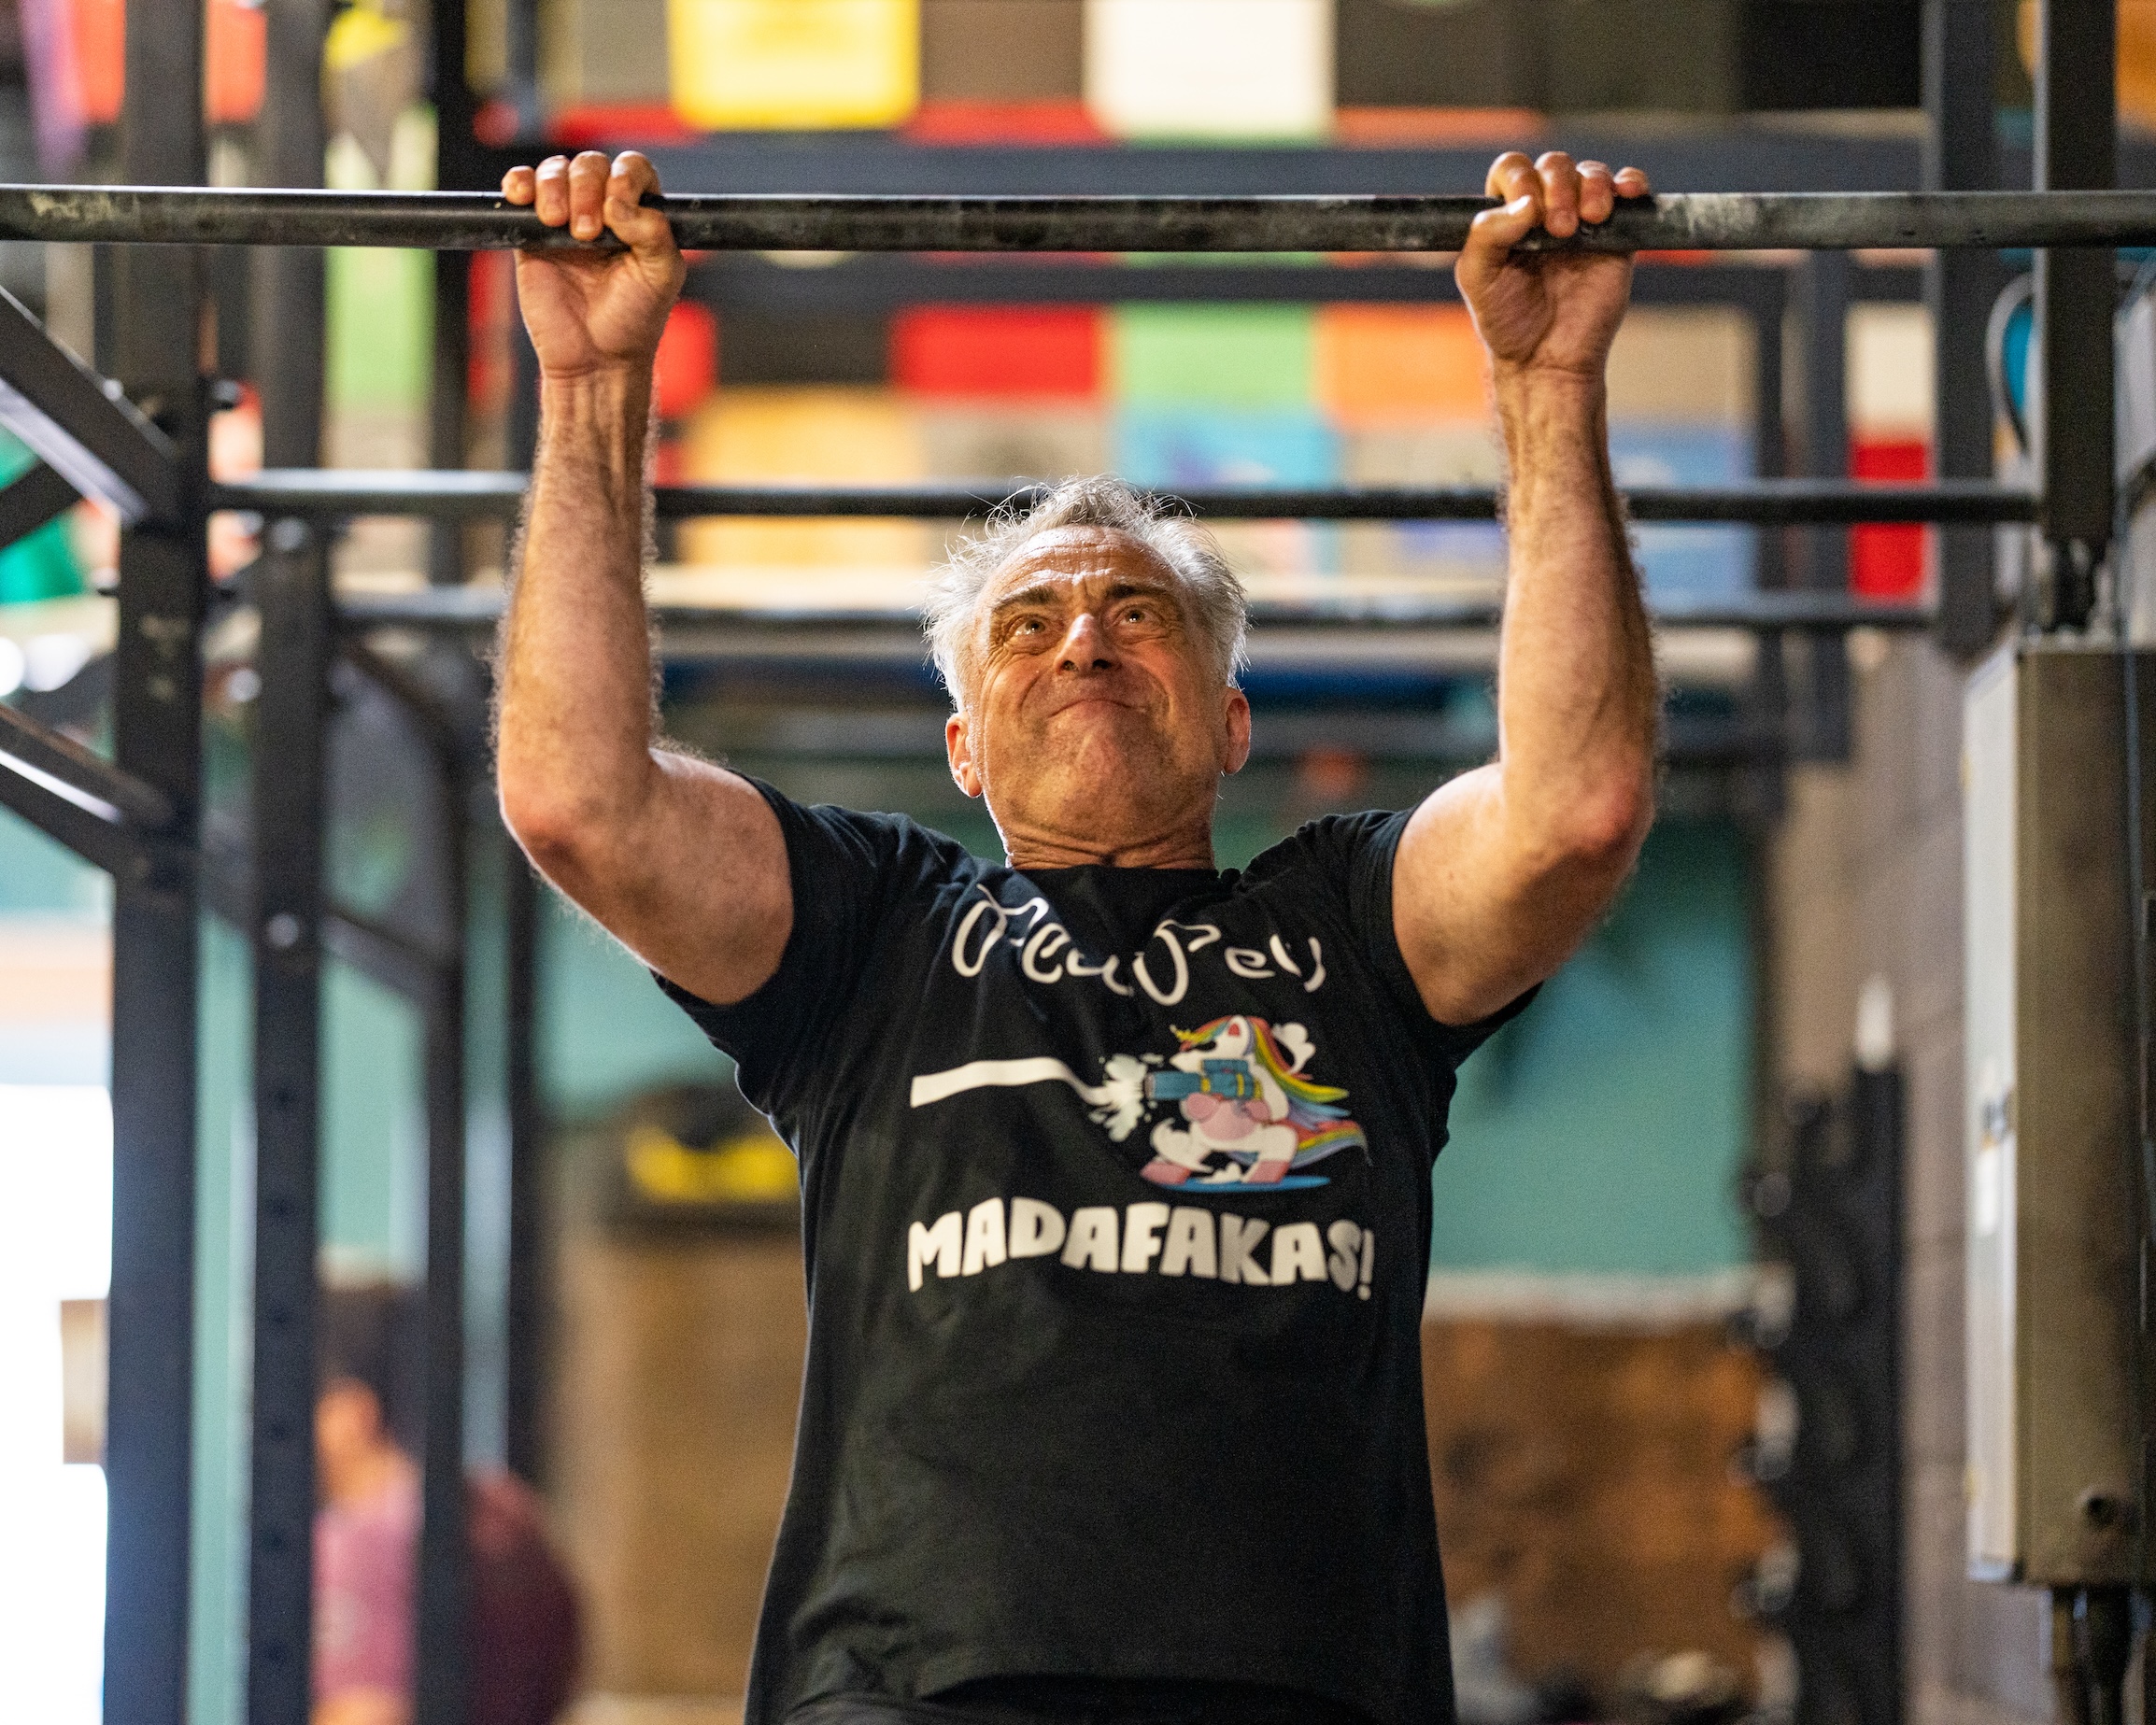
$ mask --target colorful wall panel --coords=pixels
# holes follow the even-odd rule
[[[1725,483],[1749,478],[1754,470],[1750,430],[1733,427],[1634,422],[1612,424],[1610,442],[1619,486]],[[1635,530],[1638,559],[1649,590],[1658,597],[1708,599],[1730,596],[1750,587],[1752,577],[1755,529],[1734,527],[1643,526]]]
[[[1329,0],[1086,0],[1085,50],[1085,99],[1095,119],[1111,135],[1137,138],[1283,138],[1325,136],[1331,128],[1334,76],[1333,7]]]
[[[672,103],[685,121],[703,129],[797,129],[890,127],[912,116],[919,98],[919,0],[668,0],[668,43]]]

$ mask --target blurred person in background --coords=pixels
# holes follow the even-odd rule
[[[407,1725],[412,1716],[421,1483],[418,1463],[422,1339],[418,1301],[410,1290],[384,1280],[326,1290],[320,1306],[316,1422],[318,1502],[314,1551],[315,1631],[312,1725]],[[489,1469],[467,1477],[467,1725],[546,1725],[561,1712],[574,1689],[579,1642],[576,1597],[545,1534],[541,1506],[530,1489],[508,1474]]]

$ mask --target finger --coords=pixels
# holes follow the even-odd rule
[[[558,227],[567,223],[570,215],[569,163],[567,158],[557,155],[541,162],[535,172],[535,209],[544,225]]]
[[[1590,161],[1579,164],[1581,188],[1580,216],[1582,222],[1598,223],[1607,220],[1614,207],[1615,196],[1613,178],[1607,165],[1599,162]]]
[[[612,163],[601,151],[583,151],[570,162],[568,175],[571,233],[579,240],[591,241],[600,238],[605,228],[603,206]]]
[[[1632,197],[1651,195],[1652,188],[1648,175],[1642,169],[1628,166],[1619,170],[1614,178],[1614,188],[1618,196]]]
[[[1541,180],[1543,202],[1542,226],[1554,237],[1567,237],[1576,232],[1580,222],[1581,182],[1579,173],[1571,158],[1564,151],[1549,151],[1538,158],[1534,165]]]
[[[1486,177],[1485,195],[1509,200],[1517,194],[1519,188],[1516,182],[1523,177],[1532,177],[1532,164],[1523,151],[1507,151],[1496,158]]]
[[[657,170],[640,151],[625,151],[615,159],[606,187],[603,214],[607,227],[642,257],[663,258],[675,249],[671,223],[662,210],[645,206],[641,199],[660,190]]]
[[[531,166],[516,166],[505,172],[502,181],[502,194],[509,204],[520,205],[532,204],[536,194],[536,173]]]

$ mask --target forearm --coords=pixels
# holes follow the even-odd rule
[[[642,582],[645,510],[644,459],[650,399],[647,375],[614,370],[543,384],[541,443],[527,502],[519,572],[516,573],[501,642],[498,768],[505,813],[522,837],[524,827],[615,829],[649,794],[657,773],[650,752],[653,731],[651,648]]]
[[[1599,378],[1570,373],[1499,372],[1497,397],[1511,474],[1507,513],[1511,561],[1498,670],[1499,765],[1507,819],[1526,843],[1588,848],[1637,836],[1648,813],[1658,700],[1651,638],[1609,460],[1605,393]]]

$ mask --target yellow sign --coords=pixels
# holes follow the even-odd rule
[[[690,124],[706,130],[880,128],[896,126],[911,117],[919,100],[919,0],[668,0],[671,98],[674,109]]]
[[[685,1144],[664,1129],[646,1124],[632,1128],[626,1146],[626,1161],[631,1185],[639,1197],[660,1205],[765,1204],[794,1198],[798,1184],[794,1158],[783,1142],[766,1129],[756,1127],[701,1151]]]

